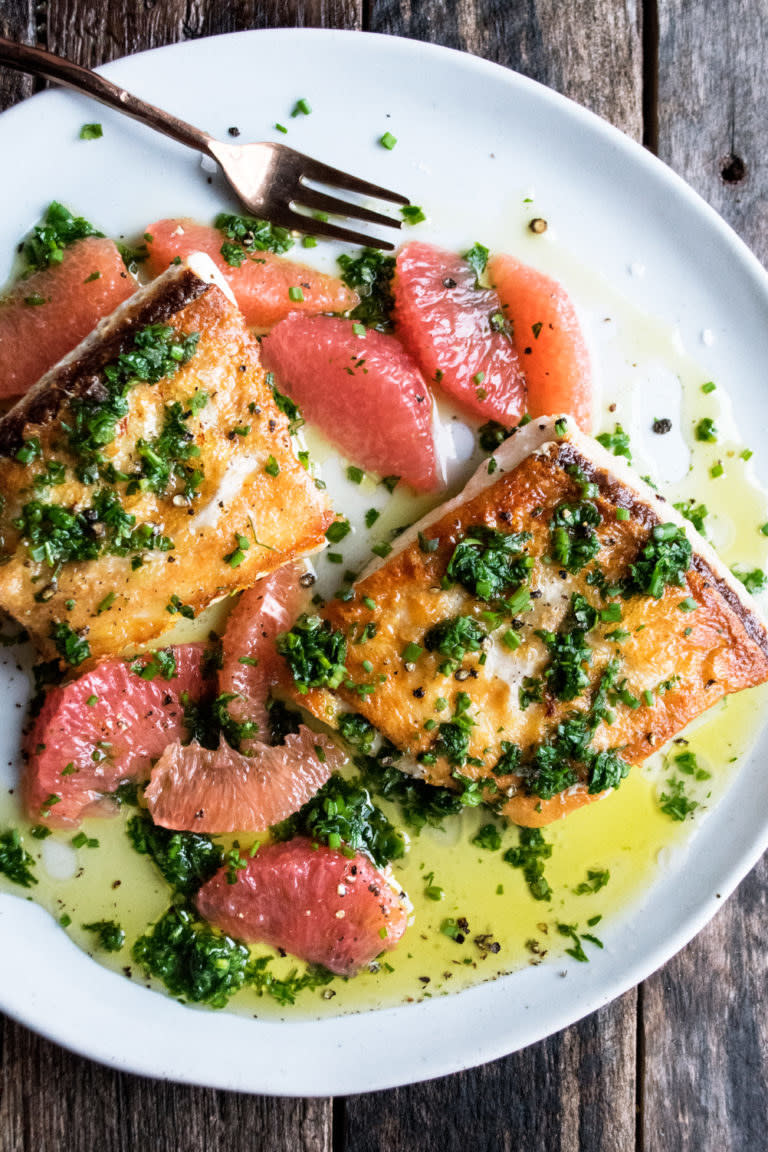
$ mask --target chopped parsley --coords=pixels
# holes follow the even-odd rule
[[[462,253],[462,257],[470,266],[474,272],[475,276],[475,287],[480,287],[480,281],[485,272],[489,255],[489,249],[480,243],[476,242],[468,251]]]
[[[496,851],[500,849],[502,841],[501,833],[497,825],[493,823],[487,823],[480,827],[478,831],[472,839],[472,843],[477,846],[490,851]]]
[[[255,252],[268,251],[279,254],[285,253],[293,247],[294,239],[290,230],[272,224],[265,220],[247,215],[220,213],[215,217],[214,226],[230,241],[235,241],[247,252]]]
[[[55,622],[51,624],[50,636],[59,655],[70,665],[77,666],[91,655],[89,643],[84,636],[76,632],[66,622]]]
[[[432,747],[434,755],[443,756],[455,768],[462,767],[468,760],[470,734],[476,723],[469,715],[471,699],[468,693],[462,691],[457,693],[453,715],[450,721],[441,722],[437,728],[437,737]],[[469,798],[466,794],[467,790],[465,787],[462,792],[462,801],[466,804]]]
[[[38,459],[42,456],[42,449],[39,437],[33,436],[23,442],[21,448],[16,452],[15,459],[22,464],[27,465]]]
[[[565,949],[566,954],[582,964],[590,961],[583,947],[582,941],[586,940],[601,949],[605,946],[597,937],[590,933],[583,933],[579,934],[577,925],[558,923],[557,928],[559,933],[572,941],[572,946]]]
[[[191,620],[195,619],[195,613],[192,607],[183,603],[178,595],[174,593],[171,596],[169,602],[166,606],[166,611],[172,615],[178,614],[184,618]]]
[[[116,493],[108,488],[96,490],[90,507],[74,511],[63,506],[34,499],[23,505],[20,516],[12,522],[25,540],[30,558],[37,563],[43,563],[56,571],[66,562],[93,560],[106,553],[123,555],[147,549],[166,551],[173,547],[172,541],[158,533],[157,529],[148,524],[136,525],[135,515],[126,513]]]
[[[428,218],[421,207],[414,205],[407,205],[400,208],[400,211],[405,223],[412,226],[424,221]]]
[[[305,421],[301,415],[298,405],[286,395],[280,392],[275,383],[273,375],[270,372],[267,376],[267,380],[271,387],[274,400],[277,407],[287,418],[289,422],[289,434],[294,435],[304,426]]]
[[[562,627],[557,633],[537,629],[536,634],[547,646],[550,652],[550,661],[544,672],[544,679],[551,694],[563,701],[569,701],[580,695],[589,684],[589,677],[584,666],[591,662],[592,652],[585,639],[587,632],[594,628],[599,614],[580,593],[574,593]]]
[[[576,574],[600,552],[600,542],[594,529],[603,521],[601,515],[596,505],[590,499],[575,503],[563,502],[557,506],[550,522],[551,545],[554,559],[572,574]]]
[[[471,616],[457,616],[445,619],[432,626],[424,636],[424,645],[428,651],[436,651],[454,661],[461,661],[467,653],[479,651],[487,637],[485,629]]]
[[[232,568],[238,567],[245,561],[247,552],[250,548],[250,540],[245,536],[237,533],[234,535],[236,546],[230,553],[225,554],[223,560]]]
[[[238,721],[232,714],[229,708],[230,702],[240,697],[234,693],[220,693],[214,701],[212,707],[214,722],[229,744],[236,750],[240,750],[244,742],[252,739],[259,731],[259,725],[253,720],[247,720]]]
[[[629,436],[623,429],[620,423],[616,423],[615,428],[613,433],[606,432],[599,434],[596,438],[598,442],[615,456],[624,456],[631,464],[632,458]]]
[[[103,920],[81,925],[83,929],[94,934],[96,946],[101,949],[108,952],[117,952],[121,950],[125,942],[125,932],[121,926],[114,921]]]
[[[181,494],[189,500],[194,496],[204,477],[201,469],[189,463],[200,455],[200,448],[194,441],[194,434],[187,425],[192,413],[192,407],[185,407],[178,400],[164,407],[163,426],[159,435],[151,440],[138,438],[136,449],[141,461],[138,475],[131,479],[127,488],[128,493],[148,490],[161,495]],[[198,393],[194,398],[196,412],[208,401],[207,393]]]
[[[393,746],[385,746],[375,757],[368,756],[359,758],[355,761],[361,769],[363,781],[379,796],[397,804],[404,822],[417,833],[426,825],[440,827],[447,817],[456,815],[463,807],[461,800],[454,790],[428,784],[424,781],[406,774],[389,762],[396,754]]]
[[[168,884],[177,892],[190,897],[218,870],[223,860],[223,849],[209,837],[195,833],[169,830],[154,824],[148,812],[143,809],[127,821],[126,832],[136,852],[150,857]]]
[[[116,359],[101,370],[105,394],[98,398],[76,399],[70,403],[70,422],[63,425],[71,449],[80,459],[85,470],[79,478],[92,480],[94,466],[105,463],[101,450],[114,440],[118,423],[129,411],[128,395],[134,386],[141,382],[153,384],[164,378],[172,376],[191,359],[197,348],[199,334],[180,335],[170,326],[155,324],[140,329],[134,336],[132,350],[118,354]]]
[[[80,239],[90,236],[103,236],[88,221],[81,217],[76,217],[60,203],[54,201],[49,206],[40,223],[36,225],[22,247],[22,257],[26,265],[25,273],[45,268],[62,262],[65,248]]]
[[[0,834],[0,873],[13,883],[28,889],[39,882],[32,870],[35,863],[34,859],[24,848],[19,831],[15,828],[9,828]]]
[[[649,539],[641,549],[634,563],[630,565],[631,576],[623,582],[622,596],[638,593],[660,599],[667,585],[682,586],[692,558],[692,547],[683,530],[671,523],[666,523],[653,528]]]
[[[455,547],[446,570],[446,580],[451,583],[458,582],[479,598],[487,601],[498,598],[513,585],[521,584],[527,577],[533,562],[523,549],[524,544],[531,538],[529,532],[504,533],[483,525],[477,525],[470,528]]]
[[[580,895],[593,894],[599,891],[609,883],[610,879],[610,871],[607,869],[588,869],[586,879],[578,884],[573,890],[575,894]]]
[[[401,858],[405,852],[405,839],[372,800],[369,792],[360,778],[348,780],[335,772],[318,793],[293,816],[271,830],[278,840],[286,840],[301,834],[335,849],[345,848],[366,853],[378,867],[384,867],[390,860]]]
[[[170,680],[176,676],[177,672],[176,661],[173,648],[154,650],[150,653],[139,657],[130,664],[131,671],[145,680],[152,680],[159,676],[162,680]]]
[[[668,792],[662,792],[660,796],[660,809],[673,820],[681,822],[698,809],[699,803],[686,795],[684,780],[674,777],[667,780]]]
[[[695,529],[701,534],[705,535],[705,519],[708,514],[708,510],[705,504],[695,504],[694,499],[675,503],[672,505],[681,515],[691,522]]]
[[[332,628],[330,624],[319,617],[302,614],[290,631],[279,634],[276,641],[277,650],[285,659],[295,683],[300,692],[305,693],[311,688],[318,687],[338,688],[347,674],[345,664],[347,642],[343,635]]]
[[[326,538],[330,543],[339,544],[351,531],[351,525],[347,519],[340,517],[333,522],[328,528],[325,533]]]
[[[247,947],[198,920],[187,909],[171,907],[134,945],[132,953],[134,960],[145,968],[148,973],[161,981],[172,995],[194,1003],[206,1003],[213,1008],[223,1008],[231,995],[240,989],[245,982],[249,953]]]
[[[376,729],[365,717],[358,713],[342,713],[337,720],[338,730],[344,739],[354,747],[367,754],[371,751],[376,735]]]
[[[485,452],[492,453],[513,433],[503,425],[495,420],[491,420],[484,424],[479,428],[477,433],[479,446]]]
[[[519,846],[509,848],[504,854],[504,860],[513,867],[521,869],[531,895],[536,900],[551,900],[552,890],[544,874],[546,860],[552,856],[552,845],[546,841],[540,829],[535,828],[519,827]]]
[[[758,568],[747,571],[737,567],[731,569],[734,576],[741,581],[747,591],[751,594],[762,592],[768,584],[768,578],[763,570]]]
[[[395,259],[373,248],[363,248],[357,256],[343,254],[338,257],[341,278],[346,285],[357,292],[361,302],[350,312],[350,318],[378,331],[387,332],[391,330],[394,305],[392,283],[395,267]]]
[[[694,433],[697,441],[708,443],[713,443],[717,441],[718,437],[717,429],[714,420],[709,417],[703,417],[695,426]]]
[[[87,123],[81,127],[79,135],[80,140],[88,141],[102,138],[103,134],[103,129],[101,123]]]

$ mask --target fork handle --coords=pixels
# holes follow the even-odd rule
[[[172,115],[142,100],[98,74],[67,59],[41,49],[0,37],[0,64],[15,70],[42,76],[60,85],[85,94],[108,106],[126,114],[182,144],[212,156],[210,145],[213,139],[207,134]]]

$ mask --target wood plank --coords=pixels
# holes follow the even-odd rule
[[[360,28],[362,19],[362,0],[232,0],[224,4],[216,0],[204,0],[191,4],[184,0],[168,0],[126,5],[114,0],[108,4],[106,12],[91,0],[50,0],[48,20],[49,48],[91,67],[122,56],[165,44],[217,34],[255,28],[292,26]]]
[[[707,927],[688,947],[643,985],[644,1100],[642,1114],[643,1152],[667,1152],[671,1146],[680,1152],[750,1152],[765,1147],[768,1118],[768,1014],[765,1009],[765,927],[768,914],[768,862],[765,858]]]
[[[339,1146],[347,1152],[375,1152],[384,1147],[404,1152],[479,1152],[528,1148],[551,1152],[627,1152],[635,1145],[636,992],[632,992],[595,1015],[543,1043],[483,1067],[437,1081],[337,1102]],[[636,4],[622,0],[579,0],[567,5],[548,0],[513,6],[503,0],[404,2],[379,0],[371,5],[368,27],[374,31],[407,35],[470,51],[529,74],[581,102],[641,140],[643,131],[641,19]]]
[[[282,1100],[183,1086],[120,1074],[73,1055],[5,1019],[0,1022],[0,1152],[137,1152],[253,1152],[254,1148],[278,1152],[330,1152],[332,1137],[326,1100]]]
[[[642,1132],[644,1152],[663,1152],[673,1143],[681,1151],[714,1152],[725,1147],[733,1152],[764,1146],[768,1106],[768,1017],[764,1009],[766,888],[768,884],[768,862],[764,859],[703,933],[643,987],[643,1043],[645,1074]],[[764,5],[725,0],[714,6],[703,0],[660,0],[658,11],[658,151],[742,236],[764,263],[768,265],[768,142],[765,76],[768,63],[768,13]]]
[[[465,50],[519,71],[564,94],[607,119],[637,139],[643,139],[642,70],[643,62],[641,0],[570,0],[566,5],[559,0],[534,0],[513,4],[508,0],[383,0],[372,0],[367,28],[373,31],[404,35]]]
[[[377,1152],[381,1149],[395,1149],[399,1152],[510,1152],[528,1148],[540,1152],[627,1152],[635,1146],[635,1029],[636,991],[631,992],[568,1030],[509,1057],[457,1075],[388,1092],[347,1099],[344,1152]]]
[[[4,0],[0,7],[0,35],[17,41],[31,44],[35,42],[35,21],[33,0]],[[0,111],[4,110],[20,100],[32,94],[34,90],[34,80],[30,77],[4,69],[0,69]]]
[[[659,154],[697,190],[740,234],[764,262],[768,262],[768,150],[766,146],[766,124],[768,117],[768,89],[764,80],[768,69],[768,7],[762,3],[745,3],[741,0],[720,0],[714,5],[705,0],[659,0],[659,63],[658,118]]]

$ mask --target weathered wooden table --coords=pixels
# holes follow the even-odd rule
[[[344,1099],[280,1100],[157,1083],[109,1071],[49,1044],[9,1020],[0,1018],[0,1152],[320,1152],[558,1150],[589,1152],[760,1151],[768,1148],[768,1010],[764,997],[768,870],[764,859],[705,931],[675,959],[643,985],[584,1021],[532,1048],[473,1071],[403,1089]],[[519,70],[574,98],[646,144],[689,181],[737,230],[763,261],[768,261],[768,3],[764,0],[100,0],[0,0],[0,33],[63,53],[88,65],[170,42],[240,29],[293,25],[323,25],[405,35],[461,48]],[[0,72],[0,109],[34,92],[33,80]]]

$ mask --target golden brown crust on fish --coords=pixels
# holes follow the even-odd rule
[[[629,764],[639,763],[722,696],[768,680],[768,636],[759,614],[698,534],[687,526],[694,553],[681,585],[668,582],[659,596],[600,591],[624,580],[657,526],[680,520],[666,502],[584,436],[568,432],[555,439],[552,420],[541,424],[545,440],[491,481],[471,482],[467,494],[432,514],[422,526],[422,537],[430,541],[425,552],[414,530],[400,549],[357,582],[350,601],[333,600],[322,609],[322,616],[347,638],[347,679],[334,693],[318,688],[296,698],[320,718],[334,724],[340,711],[360,712],[405,757],[399,765],[435,784],[466,787],[466,780],[482,780],[487,800],[518,824],[542,825],[597,797],[585,767],[578,768],[575,783],[554,797],[531,794],[525,772],[499,774],[499,762],[510,743],[520,749],[523,765],[542,743],[553,743],[560,725],[576,712],[588,716],[608,668],[614,668],[608,716],[595,721],[590,746],[595,753],[611,750]],[[512,617],[445,575],[456,546],[478,525],[504,533],[531,533],[523,549],[534,560],[530,573],[531,608]],[[569,633],[574,592],[605,615],[584,633],[590,659],[578,662],[589,682],[570,700],[551,689],[552,648],[541,635]],[[601,519],[595,530],[601,550],[576,574],[554,559],[551,523],[559,506],[582,502],[586,483]],[[430,627],[458,616],[469,616],[490,633],[482,648],[452,662],[424,641]],[[453,718],[460,692],[471,701],[465,714],[472,720],[465,761],[459,765],[442,754],[439,725]],[[525,701],[526,676],[539,683],[540,699]],[[403,658],[410,643],[423,649],[410,663]],[[367,625],[374,625],[375,635],[357,644]],[[501,615],[497,624],[487,615],[489,608]]]
[[[51,629],[62,624],[87,641],[92,657],[114,653],[156,637],[175,621],[174,607],[185,604],[197,614],[214,600],[251,584],[284,563],[322,548],[333,513],[294,451],[287,418],[276,405],[254,342],[225,287],[220,287],[209,261],[196,257],[189,265],[172,268],[125,304],[0,420],[0,606],[26,627],[45,656],[55,655]],[[83,462],[68,436],[74,405],[108,398],[104,368],[133,347],[135,333],[155,323],[172,327],[180,339],[198,333],[198,343],[189,361],[154,384],[140,382],[130,386],[128,411],[104,449],[95,482],[82,483],[77,473]],[[90,517],[86,535],[97,542],[98,557],[54,563],[34,559],[24,510],[36,501]],[[182,438],[196,447],[188,466],[203,473],[191,495],[172,475],[169,485],[158,492],[142,478],[142,445],[156,443],[175,402],[182,413]],[[106,489],[118,498],[121,511],[134,518],[133,527],[151,526],[156,535],[149,547],[111,547],[112,528],[92,512],[97,493]],[[65,467],[63,483],[34,485],[52,460]],[[18,451],[31,442],[40,442],[30,461],[18,460]],[[154,548],[158,533],[167,543]]]

